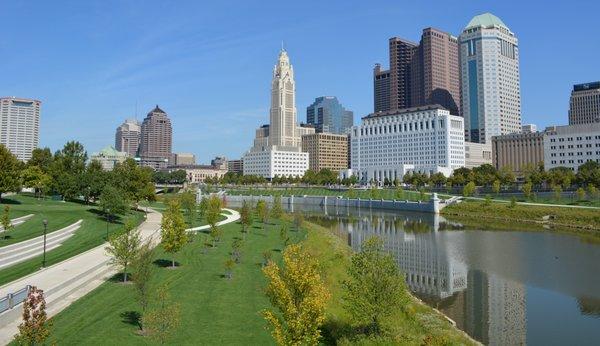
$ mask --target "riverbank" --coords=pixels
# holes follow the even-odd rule
[[[562,230],[594,236],[600,238],[600,211],[593,209],[570,208],[520,204],[512,205],[508,203],[499,203],[469,200],[450,205],[441,210],[441,214],[445,216],[456,217],[460,219],[477,221],[480,228],[482,219],[493,223],[505,226],[512,226],[516,223],[526,224],[537,227],[533,227],[542,230],[548,230],[548,228],[558,228]]]
[[[349,318],[342,306],[342,285],[350,260],[351,250],[343,240],[321,226],[306,222],[300,231],[295,231],[289,215],[282,220],[274,220],[265,226],[256,218],[244,237],[239,223],[222,226],[223,238],[216,248],[205,247],[204,243],[210,242],[208,234],[202,232],[175,257],[180,266],[177,270],[164,270],[162,263],[171,256],[158,247],[156,251],[156,267],[152,287],[157,287],[168,282],[172,300],[181,306],[181,324],[168,343],[173,344],[275,344],[260,311],[270,307],[270,303],[264,292],[266,281],[261,270],[264,253],[269,252],[273,261],[280,262],[283,244],[280,234],[281,226],[287,226],[291,242],[301,242],[312,255],[316,257],[322,268],[323,279],[332,295],[327,307],[327,320],[323,329],[324,335],[323,344],[350,344],[355,342]],[[116,279],[105,283],[53,318],[52,340],[65,345],[86,343],[91,344],[111,344],[146,345],[156,343],[137,334],[138,326],[139,308],[132,285],[121,285]],[[403,311],[398,312],[389,320],[393,333],[385,340],[361,340],[363,344],[474,344],[471,340],[433,309],[413,298]],[[245,237],[242,249],[242,261],[233,268],[231,280],[226,278],[224,264],[230,256],[231,245],[235,239]]]

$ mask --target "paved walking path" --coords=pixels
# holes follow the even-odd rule
[[[2,269],[42,254],[44,249],[44,235],[2,247],[0,247],[0,269]],[[83,220],[78,220],[78,221],[64,228],[47,234],[46,237],[46,251],[52,250],[58,247],[73,235],[81,226]]]
[[[14,227],[15,227],[23,223],[35,215],[33,214],[29,214],[24,216],[16,218],[11,220],[11,226]],[[0,226],[0,232],[3,232],[4,230],[2,226]]]
[[[44,290],[48,316],[52,317],[74,302],[100,285],[116,273],[116,269],[109,263],[110,257],[105,251],[106,243],[95,248],[71,258],[0,287],[0,297],[16,291],[28,285],[36,286]],[[18,331],[18,326],[21,322],[22,304],[0,315],[0,345],[8,344]],[[150,209],[146,220],[138,227],[142,239],[151,241],[156,245],[160,240],[160,225],[163,215]],[[230,209],[223,209],[230,214],[222,213],[227,218],[217,224],[221,225],[237,221],[241,217],[237,211]],[[208,228],[208,226],[199,226],[187,231],[196,231]]]
[[[517,204],[522,205],[540,206],[547,207],[558,207],[565,208],[586,209],[600,209],[600,207],[588,206],[573,205],[555,204],[538,203],[528,202],[516,202]],[[512,202],[510,200],[493,199],[490,201],[494,202],[503,203],[508,203]],[[475,200],[480,200],[484,202],[485,198],[473,197],[463,197],[464,199]]]

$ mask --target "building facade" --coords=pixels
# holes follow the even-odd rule
[[[528,166],[537,167],[544,159],[544,137],[542,132],[523,132],[492,137],[492,157],[494,167],[499,170],[505,167],[510,167],[513,172],[518,175],[522,174],[524,168]]]
[[[465,165],[464,125],[462,117],[451,115],[449,111],[439,105],[433,105],[394,111],[375,113],[363,118],[361,125],[353,127],[351,134],[351,172],[363,183],[375,182],[382,183],[386,180],[393,181],[397,179],[401,180],[406,172],[413,171],[429,174],[441,172],[446,176],[450,176],[453,170]]]
[[[141,165],[148,166],[155,168],[165,168],[172,159],[172,129],[171,122],[167,114],[161,109],[157,105],[147,116],[144,120],[141,127],[141,137],[139,155]]]
[[[128,119],[117,128],[115,136],[115,149],[121,152],[125,152],[131,157],[137,156],[140,144],[141,136],[141,125],[137,120],[133,119]]]
[[[481,143],[465,142],[465,167],[470,169],[486,164],[493,165],[492,154],[492,147],[491,143]]]
[[[243,160],[241,159],[237,160],[229,160],[227,163],[227,168],[229,172],[238,173],[243,174]]]
[[[31,157],[31,152],[39,146],[39,136],[40,114],[41,101],[31,99],[11,97],[4,97],[0,99],[0,144],[4,145],[7,149],[21,161],[28,161]]]
[[[95,160],[99,162],[102,166],[105,171],[112,171],[116,164],[124,162],[129,156],[126,152],[122,152],[117,150],[112,146],[108,146],[104,148],[99,152],[93,153],[90,157],[90,162]]]
[[[315,133],[314,127],[300,126],[296,123],[295,88],[294,72],[286,51],[281,49],[278,60],[273,70],[271,97],[270,124],[264,125],[257,129],[253,147],[243,156],[243,175],[259,175],[267,179],[271,179],[276,176],[302,176],[308,168],[308,154],[301,151],[301,135]]]
[[[227,170],[228,168],[228,160],[224,157],[221,156],[221,157],[218,156],[211,160],[211,165],[215,167],[220,169]]]
[[[468,142],[489,143],[492,137],[521,131],[521,107],[518,41],[514,33],[497,17],[489,13],[485,13],[474,17],[468,24],[460,36],[460,50],[462,105],[462,114],[465,120],[465,135]]]
[[[579,166],[589,161],[594,161],[600,163],[600,123],[594,123],[592,124],[584,124],[546,127],[543,137],[544,153],[544,168],[547,170],[557,167],[567,167],[577,172]]]
[[[373,74],[374,92],[374,113],[385,111],[389,111],[390,107],[390,70],[382,70],[380,64],[376,64],[374,68]]]
[[[412,77],[412,62],[414,54],[418,47],[418,44],[398,37],[394,37],[389,39],[390,92],[390,105],[389,110],[392,111],[411,107],[411,103],[412,97],[411,93],[412,89],[411,85]]]
[[[194,154],[190,153],[176,153],[174,154],[173,155],[173,160],[175,165],[195,165],[196,163],[196,158]]]
[[[314,103],[307,107],[306,113],[307,119],[307,124],[314,126],[316,132],[321,132],[337,134],[347,134],[353,125],[353,112],[345,109],[335,96],[323,96],[315,99]]]
[[[207,178],[211,178],[212,179],[216,178],[221,179],[227,172],[227,170],[212,166],[213,165],[186,165],[182,166],[177,166],[177,169],[181,169],[185,170],[188,183],[204,183]]]
[[[570,99],[569,116],[569,125],[595,123],[600,123],[600,81],[574,85],[573,88]]]
[[[309,169],[317,172],[323,169],[331,169],[334,173],[348,168],[348,136],[344,135],[325,133],[317,133],[303,136],[302,137],[302,151],[309,153]]]

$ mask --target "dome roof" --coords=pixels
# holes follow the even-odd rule
[[[473,17],[466,27],[466,29],[474,27],[483,27],[487,28],[489,27],[498,26],[503,27],[508,29],[501,19],[494,15],[488,12],[488,13],[481,14]]]

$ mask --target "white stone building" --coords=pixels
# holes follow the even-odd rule
[[[465,122],[465,137],[468,142],[491,143],[492,136],[521,132],[521,105],[518,39],[498,17],[488,13],[474,17],[463,31],[459,38],[460,50],[462,105],[462,112]]]
[[[486,164],[492,165],[493,162],[492,157],[492,143],[481,143],[465,142],[465,167],[470,169]]]
[[[269,179],[278,176],[302,176],[308,168],[308,153],[301,152],[301,135],[314,133],[314,128],[298,126],[295,102],[295,89],[294,72],[286,51],[282,49],[279,55],[278,61],[273,70],[273,74],[271,94],[270,125],[264,125],[257,129],[253,147],[243,156],[243,175],[259,175]]]
[[[584,124],[546,127],[543,138],[544,148],[544,166],[545,170],[557,167],[567,167],[575,171],[584,163],[591,160],[600,163],[600,123],[595,123],[591,124]]]
[[[90,161],[96,160],[100,163],[105,171],[112,171],[117,163],[121,163],[125,161],[129,157],[127,153],[116,150],[113,146],[107,146],[99,152],[93,153],[90,157]]]
[[[2,144],[14,155],[21,161],[28,161],[31,157],[32,151],[38,147],[39,141],[40,108],[41,102],[36,100],[12,97],[0,98],[0,144]]]
[[[447,176],[451,175],[452,171],[465,165],[464,123],[462,117],[451,115],[449,111],[438,105],[433,105],[393,111],[375,113],[363,118],[361,125],[353,127],[351,133],[351,172],[363,183],[374,181],[382,183],[387,179],[391,181],[403,178],[404,174],[410,171],[432,174],[440,172]]]

